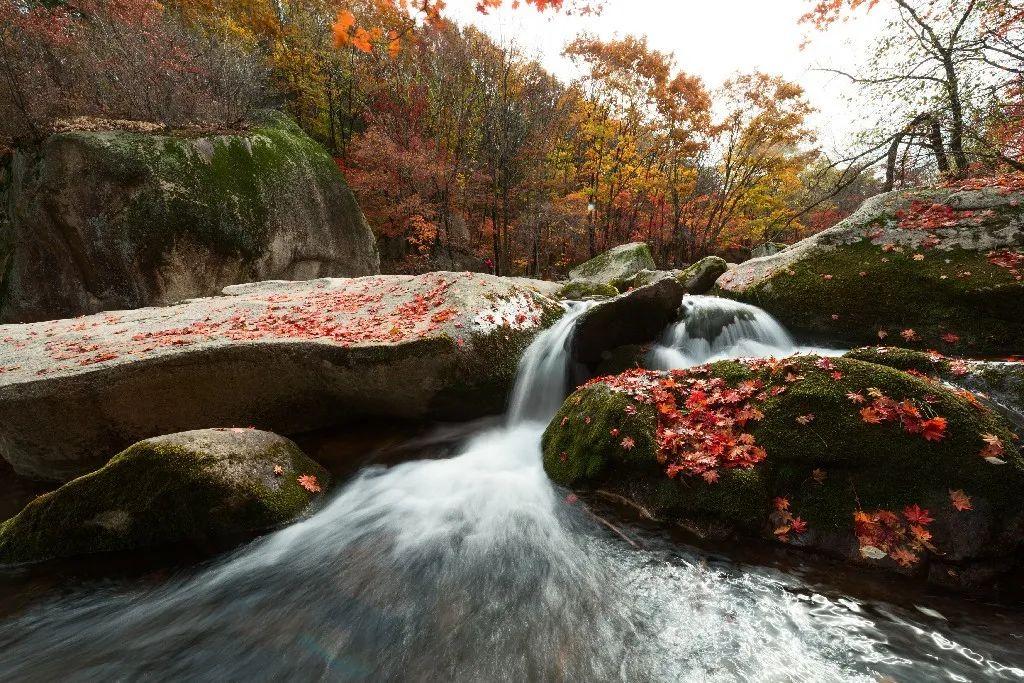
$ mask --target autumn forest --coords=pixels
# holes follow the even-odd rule
[[[680,266],[712,253],[739,260],[764,243],[791,242],[829,227],[882,189],[981,175],[996,175],[1024,169],[1024,84],[1021,67],[1022,6],[1017,0],[945,0],[918,10],[906,1],[822,0],[807,3],[803,24],[809,42],[848,18],[889,8],[891,16],[858,73],[844,74],[889,117],[835,149],[821,147],[807,118],[815,108],[799,84],[770,73],[739,73],[713,88],[671,55],[651,48],[643,37],[569,36],[563,50],[580,75],[567,83],[551,74],[519,44],[498,44],[481,31],[446,20],[441,2],[385,0],[323,1],[85,0],[28,5],[3,2],[0,67],[7,92],[0,131],[9,143],[43,135],[73,119],[93,117],[152,121],[172,127],[236,128],[259,108],[282,108],[335,157],[377,236],[385,273],[467,269],[547,277],[563,275],[569,266],[624,241],[647,241],[659,263]],[[600,12],[599,4],[535,3],[537,11]]]

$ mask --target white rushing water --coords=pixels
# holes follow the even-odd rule
[[[684,368],[724,359],[746,357],[783,357],[799,353],[815,353],[825,355],[838,355],[841,351],[810,346],[798,346],[788,332],[771,315],[756,307],[743,303],[711,296],[688,295],[684,298],[681,308],[681,320],[668,328],[661,342],[650,351],[648,365],[653,369],[667,369]]]
[[[455,457],[364,469],[312,517],[259,540],[189,575],[152,585],[128,582],[86,587],[44,603],[0,625],[0,680],[199,680],[742,681],[926,680],[954,676],[1024,677],[984,640],[980,645],[897,607],[882,613],[849,597],[823,595],[786,572],[733,565],[656,539],[637,549],[608,532],[575,500],[554,488],[543,471],[540,449],[542,429],[569,389],[569,346],[574,322],[587,306],[574,304],[561,322],[539,336],[522,360],[507,423],[473,436]],[[786,332],[755,308],[750,319],[736,315],[706,346],[695,340],[695,317],[676,347],[687,361],[754,349],[780,356],[795,348]],[[701,297],[702,329],[711,329],[715,302]],[[725,319],[741,309],[723,301],[718,311]]]

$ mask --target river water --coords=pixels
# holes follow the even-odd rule
[[[568,348],[575,319],[587,308],[581,303],[535,341],[523,358],[506,420],[422,444],[427,459],[362,469],[310,517],[220,557],[168,576],[67,582],[12,610],[0,610],[0,680],[178,680],[739,681],[1024,680],[1024,618],[1013,609],[928,594],[905,583],[878,594],[888,580],[876,575],[863,586],[845,568],[773,560],[771,553],[752,558],[679,543],[665,532],[552,487],[541,466],[540,436],[568,389]],[[674,327],[654,354],[663,368],[737,355],[785,355],[799,350],[785,331],[762,312],[702,296],[687,300],[689,326]]]

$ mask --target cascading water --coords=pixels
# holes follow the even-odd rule
[[[932,617],[898,607],[821,594],[793,574],[728,563],[651,536],[637,549],[611,534],[576,502],[553,489],[541,466],[540,439],[544,424],[566,394],[569,358],[566,349],[575,321],[587,306],[574,304],[560,323],[538,337],[523,358],[507,424],[472,437],[456,457],[365,469],[313,517],[270,535],[188,575],[147,586],[140,581],[83,586],[0,623],[0,680],[165,680],[440,680],[809,681],[999,677],[1024,678],[1024,670],[1010,667],[1016,645],[1005,648]],[[681,349],[687,359],[729,352],[712,339],[707,348]],[[732,348],[746,347],[752,327],[734,328]]]
[[[833,350],[810,347],[798,347],[791,336],[771,315],[754,306],[718,297],[689,295],[685,297],[681,307],[681,320],[668,329],[661,343],[651,350],[647,363],[654,369],[669,369],[689,367],[728,358],[749,357],[782,357],[802,352],[825,354],[836,354]]]

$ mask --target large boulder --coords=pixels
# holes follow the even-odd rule
[[[323,277],[368,275],[380,272],[373,233],[332,158],[289,119],[270,113],[247,131],[216,135],[157,134],[121,131],[69,131],[52,134],[37,150],[15,152],[3,191],[8,214],[0,219],[0,259],[3,281],[0,297],[0,319],[6,322],[38,321],[116,309],[165,304],[186,298],[216,294],[226,285],[268,279],[302,280]]]
[[[611,352],[619,347],[653,342],[663,334],[666,327],[677,319],[685,289],[676,279],[668,278],[633,290],[595,305],[580,316],[576,323],[571,342],[571,349],[574,359],[593,368],[603,360],[607,360]]]
[[[959,337],[961,350],[972,355],[1020,352],[1024,345],[1024,210],[1024,190],[1009,185],[986,188],[974,183],[979,189],[921,189],[892,192],[869,199],[857,212],[832,228],[801,241],[776,254],[744,262],[717,279],[717,293],[761,306],[794,332],[859,344],[902,334],[907,343],[939,348],[946,335]]]
[[[656,269],[649,247],[644,243],[638,242],[617,246],[578,266],[569,272],[570,281],[584,281],[595,284],[611,285],[622,291],[628,286],[620,286],[629,281],[642,270],[652,270]]]
[[[564,309],[540,292],[555,293],[557,284],[468,273],[435,273],[418,276],[377,276],[297,282],[265,282],[226,288],[226,296],[192,300],[173,306],[100,314],[76,319],[0,327],[0,453],[22,475],[63,481],[101,466],[109,454],[154,435],[226,425],[253,426],[288,435],[373,416],[414,419],[464,419],[501,412],[514,380],[519,356],[537,333],[560,316]]]
[[[331,482],[328,473],[304,454],[293,442],[271,433],[248,429],[207,429],[151,438],[136,444],[111,459],[105,466],[35,499],[16,516],[0,524],[0,565],[108,551],[132,549],[181,542],[206,543],[236,539],[287,523],[300,515]]]
[[[725,260],[716,256],[707,256],[684,269],[675,276],[683,284],[687,292],[691,294],[704,294],[711,290],[720,276],[728,271],[729,267]]]
[[[971,396],[888,367],[851,359],[800,356],[784,360],[725,361],[685,371],[659,372],[637,370],[592,381],[568,398],[543,437],[544,467],[557,484],[602,490],[630,501],[652,516],[669,519],[702,533],[737,533],[819,550],[850,561],[905,571],[928,571],[932,581],[969,586],[984,584],[1011,567],[1024,542],[1024,462],[1006,421]]]

